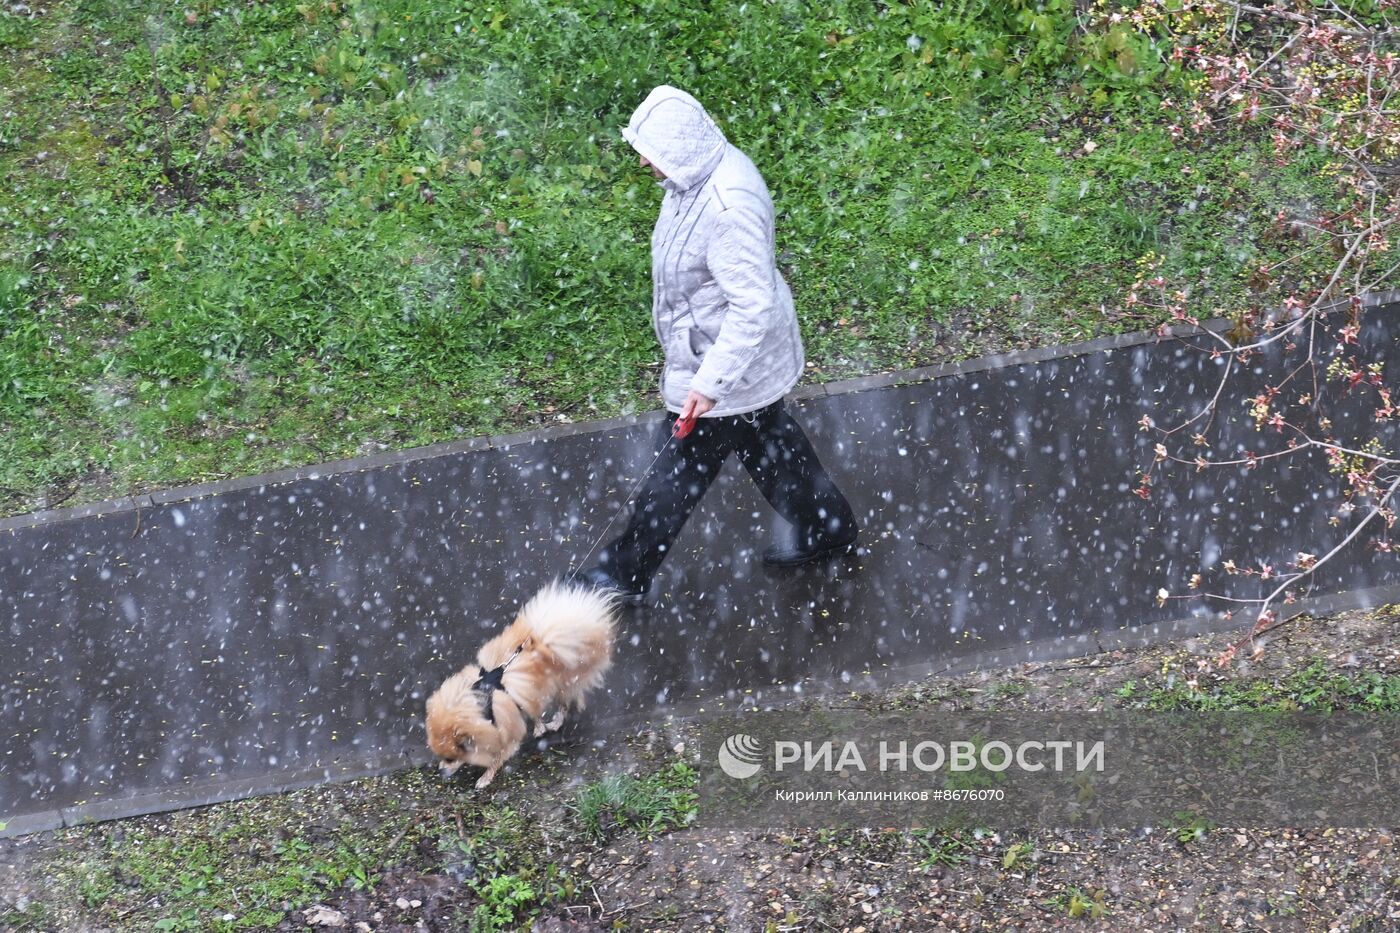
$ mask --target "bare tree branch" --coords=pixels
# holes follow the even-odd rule
[[[1360,30],[1348,29],[1325,23],[1313,18],[1274,7],[1261,8],[1231,0],[1222,0],[1225,4],[1239,11],[1264,16],[1277,18],[1306,25],[1311,27],[1328,29],[1340,35],[1360,39],[1372,39],[1392,33],[1396,31],[1393,27],[1383,30]]]

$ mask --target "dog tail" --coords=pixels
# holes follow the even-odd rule
[[[615,630],[618,599],[616,595],[585,585],[555,581],[543,587],[522,609],[520,615],[540,644],[553,653],[564,667],[570,669],[595,668],[600,672],[609,663]]]

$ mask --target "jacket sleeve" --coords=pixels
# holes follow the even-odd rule
[[[760,350],[766,330],[773,324],[778,296],[773,250],[771,217],[759,204],[741,202],[722,211],[718,216],[707,250],[707,265],[728,304],[715,342],[704,355],[703,360],[691,383],[690,388],[720,403],[754,362]]]

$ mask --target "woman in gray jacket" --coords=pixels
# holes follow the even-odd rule
[[[765,181],[749,158],[729,142],[698,101],[688,93],[666,85],[654,89],[621,132],[666,191],[652,238],[653,323],[665,356],[660,390],[669,414],[661,441],[666,446],[646,479],[627,528],[601,551],[598,564],[579,574],[586,581],[636,597],[642,597],[684,523],[731,453],[736,453],[770,504],[797,532],[794,542],[766,549],[763,562],[775,566],[793,566],[851,549],[859,533],[852,510],[823,468],[804,431],[783,408],[781,399],[801,378],[804,355],[791,292],[776,266],[773,205]],[[671,441],[677,420],[699,419],[691,434]]]

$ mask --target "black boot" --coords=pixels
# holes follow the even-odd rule
[[[646,587],[639,589],[625,585],[599,566],[589,568],[569,574],[569,581],[587,585],[603,591],[615,593],[625,602],[632,604],[640,604],[646,597]]]
[[[849,534],[837,539],[820,541],[808,546],[796,544],[775,544],[765,550],[762,559],[765,566],[778,567],[794,567],[814,561],[833,557],[854,551],[858,538],[858,530],[852,530]]]

